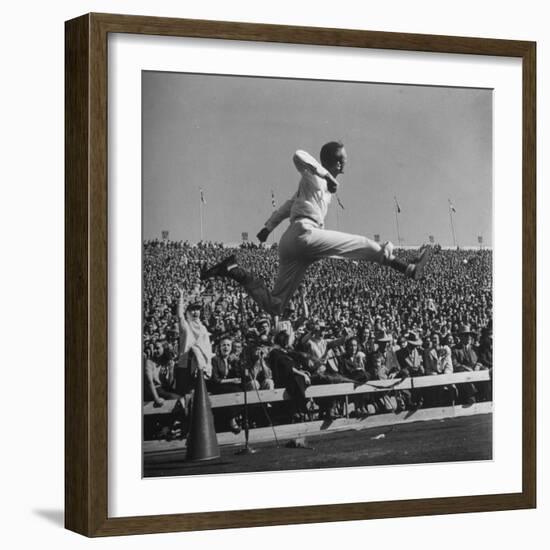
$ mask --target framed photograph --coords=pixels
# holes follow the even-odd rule
[[[101,14],[87,14],[66,24],[66,527],[87,537],[531,508],[536,507],[536,345],[536,173],[536,47],[534,42]]]

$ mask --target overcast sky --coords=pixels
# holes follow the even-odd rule
[[[197,242],[200,238],[200,188],[204,189],[203,226],[205,239],[227,242],[239,242],[242,232],[248,232],[251,240],[272,211],[271,190],[278,205],[293,194],[300,178],[291,160],[296,149],[304,149],[318,158],[321,144],[336,139],[344,141],[348,156],[346,171],[341,177],[340,197],[345,209],[340,209],[334,200],[326,220],[328,228],[371,236],[378,233],[382,239],[397,242],[394,194],[401,208],[398,219],[403,245],[416,245],[427,241],[430,234],[443,245],[453,245],[448,203],[450,198],[457,212],[452,216],[459,246],[476,246],[479,234],[487,245],[492,245],[492,90],[472,89],[171,73],[143,72],[143,238],[159,238],[162,230],[170,230],[170,239]],[[274,235],[278,239],[287,222]]]

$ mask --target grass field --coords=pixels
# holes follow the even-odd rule
[[[492,460],[492,414],[478,415],[410,423],[359,430],[349,430],[311,435],[305,439],[306,448],[289,448],[285,446],[287,441],[279,441],[279,447],[274,441],[252,444],[257,453],[249,455],[236,455],[237,451],[244,446],[244,434],[242,445],[229,445],[220,447],[221,458],[203,462],[185,462],[185,451],[173,450],[147,453],[144,457],[144,477],[194,475],[346,467],[429,463],[453,461]]]

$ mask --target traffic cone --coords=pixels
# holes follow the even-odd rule
[[[195,385],[191,415],[189,432],[187,440],[187,450],[186,461],[203,461],[218,458],[220,455],[209,397],[206,388],[202,369],[199,368]]]

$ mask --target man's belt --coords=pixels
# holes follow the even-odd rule
[[[322,228],[324,224],[321,223],[317,220],[309,216],[299,216],[292,221],[298,221],[305,220],[314,222],[316,225]]]

